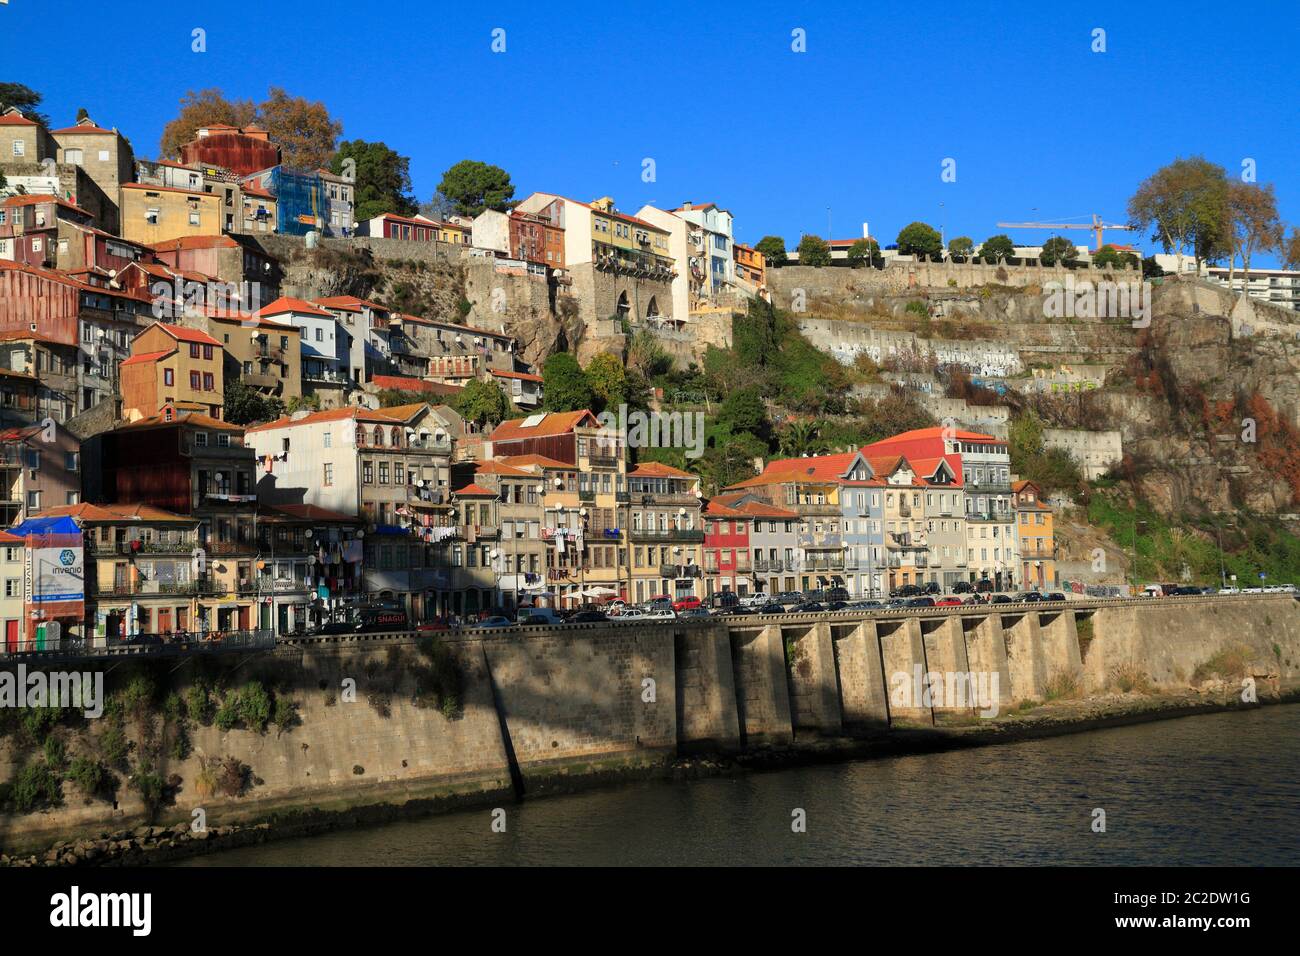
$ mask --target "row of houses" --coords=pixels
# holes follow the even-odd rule
[[[1005,441],[978,433],[922,428],[843,454],[770,461],[761,473],[705,499],[697,476],[658,462],[633,463],[624,436],[602,426],[590,411],[533,414],[477,435],[449,407],[430,404],[301,412],[246,429],[220,420],[191,403],[168,402],[154,415],[118,425],[84,442],[35,426],[0,435],[0,459],[27,504],[3,543],[8,561],[28,561],[26,573],[6,576],[5,634],[9,645],[39,640],[42,627],[106,643],[147,634],[293,632],[350,614],[365,605],[401,606],[415,621],[540,604],[567,606],[625,601],[842,588],[855,598],[880,597],[907,584],[953,586],[987,580],[998,589],[1056,584],[1053,516],[1033,482],[1011,480]],[[21,483],[41,475],[40,489]]]

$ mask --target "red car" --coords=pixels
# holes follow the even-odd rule
[[[683,611],[698,608],[702,606],[702,602],[700,598],[693,596],[689,596],[675,600],[672,605],[674,611],[680,613]]]
[[[958,606],[962,605],[962,600],[954,596],[950,596],[938,599],[935,602],[935,607]]]

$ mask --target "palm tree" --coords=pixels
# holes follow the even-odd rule
[[[828,449],[828,444],[821,436],[821,429],[825,426],[821,420],[812,420],[806,422],[792,421],[782,430],[779,440],[779,452],[785,457],[801,457],[825,453]]]

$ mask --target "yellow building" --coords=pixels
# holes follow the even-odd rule
[[[1053,511],[1043,500],[1040,486],[1029,480],[1014,482],[1012,488],[1016,515],[1017,571],[1021,585],[1027,588],[1057,586],[1057,577]]]
[[[646,265],[651,268],[672,270],[674,262],[669,246],[670,232],[637,217],[616,211],[612,197],[603,197],[591,203],[592,253],[597,262],[602,257],[613,256],[622,262],[647,256]]]
[[[217,236],[222,234],[222,214],[220,198],[216,194],[128,182],[120,187],[121,233],[123,239],[149,244],[193,236]]]
[[[21,650],[24,631],[24,608],[25,552],[26,539],[0,530],[0,622],[3,629],[3,636],[0,640],[0,652],[14,653]]]
[[[629,534],[632,555],[630,600],[639,603],[658,597],[667,597],[675,601],[683,598],[704,596],[703,544],[704,536],[699,477],[658,462],[642,462],[628,474],[629,498]]]

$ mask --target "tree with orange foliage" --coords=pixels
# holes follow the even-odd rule
[[[283,88],[271,87],[266,100],[259,105],[250,100],[229,100],[219,88],[190,91],[182,98],[180,114],[165,126],[159,151],[164,158],[178,158],[181,146],[192,141],[198,128],[218,124],[243,127],[256,123],[268,131],[271,141],[280,146],[284,166],[314,170],[327,167],[334,154],[343,130],[342,124],[332,118],[324,104],[289,95]]]

